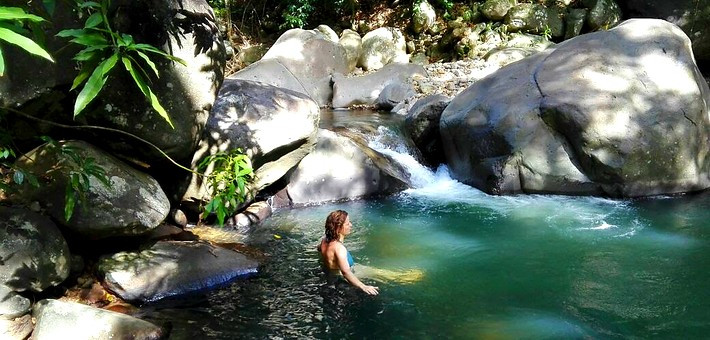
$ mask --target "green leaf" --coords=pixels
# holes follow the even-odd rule
[[[75,78],[73,82],[72,86],[70,90],[73,90],[83,83],[91,74],[95,69],[97,67],[93,63],[85,62],[82,67],[81,71],[80,72]]]
[[[113,54],[113,55],[99,64],[88,79],[82,90],[77,97],[74,108],[74,118],[98,95],[105,83],[107,78],[106,75],[115,65],[118,59],[118,54]]]
[[[89,8],[100,9],[101,7],[101,5],[99,3],[91,1],[83,1],[85,2],[81,2],[78,4],[79,8]]]
[[[180,58],[169,54],[161,50],[160,50],[153,46],[148,44],[134,44],[133,47],[137,50],[141,50],[149,52],[158,54],[168,59],[179,63],[183,65],[183,66],[187,66],[187,62]]]
[[[3,59],[2,49],[0,49],[0,77],[4,75],[5,66],[4,57]]]
[[[53,16],[56,6],[56,0],[42,0],[43,4],[50,16]]]
[[[39,183],[36,177],[36,176],[33,175],[29,173],[27,173],[25,174],[26,178],[31,185],[35,187],[39,187]]]
[[[72,59],[74,60],[83,62],[91,60],[91,59],[100,57],[103,51],[102,50],[111,46],[107,45],[96,45],[94,46],[90,46],[77,53]]]
[[[28,20],[34,22],[39,22],[46,21],[41,17],[27,13],[21,8],[15,7],[0,7],[0,20]]]
[[[30,39],[26,37],[12,31],[12,30],[2,27],[0,27],[0,39],[12,44],[16,45],[23,49],[29,53],[34,54],[41,57],[53,62],[54,61],[47,51]]]
[[[61,37],[77,37],[88,34],[87,30],[81,29],[66,29],[57,33],[56,36]]]
[[[97,12],[93,14],[86,20],[84,28],[90,28],[95,27],[99,25],[103,22],[103,18],[101,14],[102,13]]]
[[[65,220],[68,221],[71,219],[74,209],[76,202],[76,196],[74,191],[72,187],[68,182],[65,191],[65,203],[64,212]]]
[[[86,33],[77,36],[69,42],[87,46],[106,45],[108,44],[108,41],[104,35],[97,33]]]
[[[24,174],[22,171],[18,170],[16,170],[13,176],[13,180],[16,184],[20,185],[23,184],[24,180]]]
[[[139,73],[138,74],[132,66],[131,62],[127,57],[122,57],[122,61],[126,69],[132,76],[136,84],[143,93],[146,98],[150,101],[151,105],[159,114],[162,117],[167,121],[172,128],[174,128],[174,126],[170,119],[168,114],[159,102],[157,98],[148,85],[144,82]]]
[[[151,68],[157,77],[159,77],[159,73],[155,64],[146,54],[138,50],[136,50],[136,52]]]

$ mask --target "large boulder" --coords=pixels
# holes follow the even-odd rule
[[[362,39],[358,33],[350,29],[345,29],[342,33],[340,38],[338,42],[345,50],[347,58],[348,64],[348,72],[352,72],[356,68],[358,60],[362,50]]]
[[[404,127],[405,131],[419,150],[427,164],[432,165],[438,165],[445,161],[441,140],[439,128],[440,116],[451,100],[450,98],[440,94],[435,94],[419,99],[412,107],[406,117]]]
[[[628,20],[612,30],[580,36],[506,67],[476,83],[455,98],[443,112],[440,127],[446,158],[456,178],[490,193],[541,192],[580,194],[600,194],[627,197],[695,191],[710,187],[708,173],[710,165],[709,152],[708,87],[695,65],[687,36],[676,26],[663,20]]]
[[[319,108],[315,102],[303,94],[257,82],[233,79],[227,79],[224,83],[207,124],[200,148],[194,157],[193,164],[197,164],[208,155],[212,155],[218,152],[240,148],[252,161],[255,171],[255,180],[249,187],[253,193],[260,191],[281,178],[315,147],[317,129],[319,121]],[[190,186],[182,201],[207,201],[211,197],[201,176],[193,176]],[[213,169],[208,168],[206,174],[210,174]]]
[[[124,314],[77,303],[51,299],[38,302],[33,309],[33,316],[36,320],[36,325],[32,337],[35,340],[72,339],[138,339],[145,340],[165,338],[168,334],[164,329],[149,322]]]
[[[486,0],[484,4],[482,5],[480,10],[484,16],[491,20],[495,21],[502,20],[506,15],[511,8],[517,4],[517,0]]]
[[[316,149],[303,159],[291,175],[287,190],[292,203],[298,205],[317,203],[347,199],[352,199],[379,194],[396,192],[403,189],[407,186],[408,180],[403,173],[392,169],[393,165],[391,160],[368,147],[362,141],[358,142],[334,132],[327,130],[319,129]]]
[[[344,108],[356,105],[373,105],[382,92],[388,85],[395,84],[409,84],[410,79],[416,75],[426,76],[426,71],[421,65],[411,64],[399,64],[397,63],[388,65],[383,68],[364,76],[348,77],[336,74],[333,78],[333,99],[332,106],[335,108]]]
[[[11,295],[3,293],[5,285],[14,291],[29,291],[40,292],[47,288],[59,284],[69,276],[71,256],[67,244],[62,235],[53,222],[47,217],[25,210],[0,206],[0,261],[0,296],[5,295],[0,305],[0,310],[15,317],[15,313],[8,313],[9,309],[17,308],[5,305],[5,298],[12,298]]]
[[[376,70],[381,68],[390,63],[408,63],[409,59],[406,53],[406,42],[402,33],[399,29],[390,27],[382,27],[366,33],[362,40],[362,51],[357,64],[365,70]]]
[[[4,284],[0,283],[0,319],[7,320],[11,320],[26,314],[30,311],[31,304],[29,299],[22,296]]]
[[[344,47],[328,38],[323,33],[313,30],[292,29],[282,34],[260,61],[235,74],[230,78],[264,82],[268,84],[293,90],[307,95],[317,102],[319,106],[328,106],[333,91],[330,85],[332,73],[348,73],[347,53]]]
[[[239,277],[256,273],[258,264],[240,253],[199,241],[188,242],[160,241],[148,249],[138,252],[121,252],[100,260],[98,266],[99,272],[104,278],[104,286],[123,299],[128,301],[147,302],[207,289],[227,283]]]
[[[666,20],[679,26],[690,38],[696,60],[704,67],[710,62],[710,14],[710,0],[676,0],[672,1],[662,0],[617,0],[619,5],[627,16],[633,18],[656,18]]]
[[[117,236],[128,236],[140,234],[157,227],[166,217],[170,208],[170,203],[157,181],[151,177],[127,165],[101,150],[83,141],[65,141],[56,146],[45,144],[34,149],[16,161],[16,165],[43,179],[42,185],[36,188],[26,185],[16,199],[20,201],[38,201],[54,219],[72,231],[83,236],[96,239]],[[87,161],[92,158],[92,164],[102,167],[111,186],[107,187],[93,176],[89,176],[90,188],[85,194],[85,201],[78,203],[70,220],[65,221],[65,192],[71,173],[78,170],[79,166],[67,152]]]

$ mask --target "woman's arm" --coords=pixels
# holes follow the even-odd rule
[[[370,295],[377,295],[379,292],[378,287],[366,285],[361,282],[352,272],[348,263],[347,258],[347,250],[343,244],[339,244],[335,251],[336,255],[338,266],[342,274],[349,283],[365,292]]]

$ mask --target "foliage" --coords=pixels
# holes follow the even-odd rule
[[[219,225],[223,225],[225,217],[234,215],[239,207],[241,203],[245,202],[249,195],[247,184],[253,177],[253,171],[249,157],[243,153],[239,148],[228,153],[222,152],[212,155],[204,159],[197,168],[203,171],[212,165],[215,169],[204,179],[212,193],[213,199],[205,206],[202,218],[207,217],[211,212],[216,214]]]
[[[43,58],[53,62],[54,61],[47,51],[32,40],[25,36],[28,32],[23,25],[24,21],[39,23],[45,21],[43,18],[26,12],[21,8],[0,6],[0,41],[18,46],[29,53]],[[5,71],[5,63],[1,47],[0,49],[0,76],[3,76]]]
[[[59,168],[64,168],[69,170],[69,175],[65,189],[65,197],[64,216],[66,221],[70,221],[77,203],[81,205],[86,201],[86,193],[88,193],[91,187],[90,178],[94,177],[107,188],[111,188],[111,183],[106,175],[106,171],[100,166],[96,164],[93,157],[84,157],[77,148],[66,144],[60,144],[49,137],[43,136],[42,138],[48,145],[50,149],[53,149],[61,155],[59,163]]]
[[[7,174],[12,178],[12,182],[18,185],[22,185],[26,181],[35,187],[40,186],[35,176],[23,169],[10,163],[16,158],[15,150],[10,146],[12,143],[9,133],[4,129],[0,127],[0,172],[7,171]],[[3,182],[1,177],[0,180],[0,190],[7,192],[14,191],[12,187]]]
[[[110,72],[120,61],[125,71],[129,73],[137,86],[156,112],[174,128],[169,116],[148,84],[150,77],[146,69],[150,69],[155,76],[159,78],[159,72],[154,62],[148,55],[156,55],[185,65],[184,61],[160,50],[148,44],[136,43],[131,35],[118,32],[112,30],[108,17],[109,0],[101,0],[100,2],[77,0],[79,8],[85,11],[88,16],[82,29],[69,29],[59,32],[57,36],[71,38],[70,42],[85,47],[72,58],[81,63],[82,67],[80,72],[74,80],[72,90],[85,83],[76,100],[74,107],[74,117],[80,114],[85,107],[97,96],[107,81]]]

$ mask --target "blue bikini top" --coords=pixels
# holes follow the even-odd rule
[[[348,250],[346,249],[347,256],[347,260],[350,267],[353,267],[354,265],[354,260],[352,256]]]

